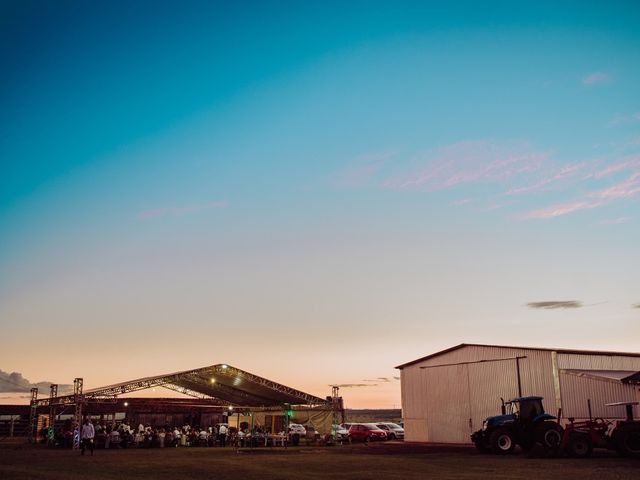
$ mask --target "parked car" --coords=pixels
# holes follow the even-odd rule
[[[348,438],[348,429],[345,428],[341,425],[334,424],[333,426],[332,424],[332,434],[337,441],[347,440]]]
[[[353,441],[361,441],[365,442],[374,441],[381,441],[386,440],[387,436],[386,432],[372,423],[367,423],[365,424],[352,424],[348,431],[349,438]]]
[[[398,439],[404,439],[404,430],[401,426],[394,423],[388,422],[383,422],[381,423],[376,423],[376,426],[383,430],[387,433],[387,439],[391,440]]]
[[[316,438],[316,439],[320,438],[320,435],[313,425],[303,425],[303,428],[304,426],[306,432],[305,435],[307,439]]]
[[[299,424],[292,423],[290,424],[289,425],[289,433],[292,434],[297,434],[301,436],[305,436],[306,434],[306,429],[303,425]]]

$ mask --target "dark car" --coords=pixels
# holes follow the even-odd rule
[[[354,442],[359,441],[367,442],[372,441],[378,441],[387,440],[387,433],[374,424],[366,424],[353,424],[348,431],[349,438]]]

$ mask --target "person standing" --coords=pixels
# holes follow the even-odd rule
[[[88,446],[90,450],[92,457],[94,452],[94,444],[95,430],[93,425],[87,417],[81,430],[81,455],[84,455],[86,447]]]
[[[218,436],[219,442],[221,447],[225,447],[226,443],[227,430],[228,430],[226,425],[224,424],[220,424],[218,431]]]

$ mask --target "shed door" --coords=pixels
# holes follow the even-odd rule
[[[483,420],[490,416],[499,415],[501,405],[500,398],[507,400],[518,396],[516,360],[475,363],[466,365],[468,372],[468,380],[471,410],[470,417],[470,431],[481,429]]]
[[[427,441],[432,442],[455,443],[469,443],[469,423],[471,416],[471,412],[469,400],[470,396],[466,365],[453,365],[451,366],[441,366],[423,369],[427,395],[425,399],[426,403]]]

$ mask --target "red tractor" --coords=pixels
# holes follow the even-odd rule
[[[591,418],[587,421],[575,422],[573,418],[569,418],[570,423],[566,425],[560,446],[561,450],[574,457],[590,457],[594,448],[604,448],[618,451],[620,455],[640,458],[640,420],[633,420],[633,406],[640,403],[636,402],[622,402],[607,404],[607,406],[613,406],[617,407],[624,406],[626,410],[626,419],[617,421],[614,427],[612,422],[599,418]],[[589,401],[589,413],[591,410]]]

